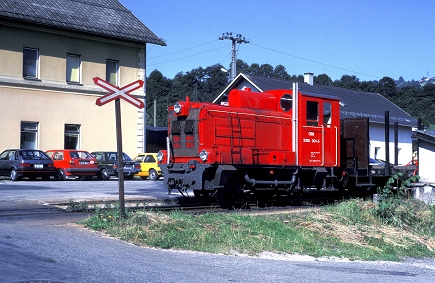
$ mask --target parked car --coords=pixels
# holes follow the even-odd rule
[[[0,176],[10,176],[12,181],[17,181],[25,177],[29,178],[31,180],[41,177],[45,180],[49,180],[50,176],[54,176],[55,172],[53,162],[43,151],[34,149],[7,149],[0,154]]]
[[[137,156],[136,156],[134,160],[138,162],[140,162],[141,172],[137,173],[136,176],[138,176],[143,179],[147,179],[148,177],[153,181],[157,180],[162,176],[162,172],[158,164],[157,159],[157,154],[155,153],[142,153]]]
[[[89,180],[96,176],[99,170],[98,167],[98,163],[94,157],[88,152],[83,150],[63,149],[58,150],[50,150],[46,151],[47,155],[53,160],[56,171],[55,179],[60,180],[64,180],[71,177],[80,177]]]
[[[118,153],[111,151],[98,151],[90,153],[95,157],[98,162],[99,171],[97,175],[98,179],[103,180],[108,180],[112,176],[118,176]],[[134,161],[125,153],[123,153],[123,170],[125,179],[132,180],[137,173],[140,172],[140,166],[139,162]]]
[[[49,180],[51,176],[55,176],[55,169],[52,160],[43,151],[30,149],[9,149],[4,151],[0,155],[0,175],[6,176],[10,176],[12,181],[16,181],[26,177],[32,180],[36,179],[38,176],[45,180]]]

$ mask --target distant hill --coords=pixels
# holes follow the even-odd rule
[[[435,77],[430,78],[426,77],[421,78],[423,79],[418,80],[419,83],[422,87],[427,84],[435,84]]]

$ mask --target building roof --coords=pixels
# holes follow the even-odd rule
[[[385,123],[385,111],[389,111],[390,123],[398,122],[399,125],[410,126],[417,126],[417,120],[380,94],[371,92],[361,92],[335,87],[311,85],[299,82],[298,87],[301,92],[319,94],[338,97],[340,99],[341,111],[341,118],[360,117],[369,117],[370,122],[381,123]],[[249,75],[239,74],[236,78],[213,102],[218,104],[222,101],[226,101],[228,92],[232,89],[241,89],[244,87],[250,87],[252,91],[263,91],[277,89],[293,89],[293,81]]]
[[[435,144],[435,130],[417,130],[413,132],[412,137],[412,138],[416,138],[430,143]]]
[[[5,20],[11,22],[25,23],[41,27],[45,27],[103,37],[119,40],[142,44],[149,43],[160,45],[166,45],[163,40],[159,38],[150,30],[117,0],[2,0],[0,7],[0,20]]]

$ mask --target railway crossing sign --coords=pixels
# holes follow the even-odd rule
[[[141,80],[138,80],[125,86],[120,88],[96,76],[93,80],[95,84],[109,91],[109,93],[97,99],[96,105],[101,106],[105,104],[118,98],[122,98],[131,104],[139,108],[139,109],[144,108],[144,103],[138,99],[133,96],[129,93],[143,86],[145,81]]]
[[[129,93],[143,86],[145,81],[141,80],[138,80],[125,86],[120,88],[96,76],[93,80],[95,84],[110,92],[96,100],[96,105],[101,106],[111,101],[115,100],[115,107],[116,129],[117,143],[118,165],[118,184],[119,190],[120,212],[123,217],[126,217],[125,210],[124,185],[124,171],[123,158],[122,141],[121,118],[120,100],[121,98],[140,109],[144,107],[144,103],[130,94]]]

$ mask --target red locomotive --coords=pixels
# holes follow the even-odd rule
[[[306,194],[327,191],[331,192],[348,193],[351,187],[354,193],[365,192],[385,183],[388,173],[373,171],[369,163],[368,118],[340,120],[340,105],[337,97],[299,92],[295,93],[291,90],[272,90],[264,92],[253,92],[247,90],[231,90],[226,105],[188,101],[178,102],[168,109],[168,129],[167,150],[159,151],[158,158],[169,192],[177,188],[182,194],[192,189],[196,197],[205,197],[216,196],[223,207],[232,207],[236,200],[247,194],[255,196],[260,205],[275,197],[297,199]],[[296,83],[292,89],[299,89]]]

